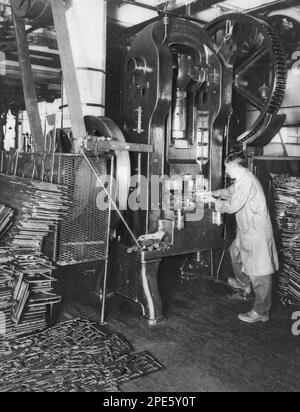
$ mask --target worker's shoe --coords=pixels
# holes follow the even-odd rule
[[[233,289],[238,290],[242,290],[245,294],[250,296],[252,291],[251,286],[246,287],[241,284],[237,279],[233,278],[229,278],[228,281],[228,283]]]
[[[269,321],[269,315],[260,315],[253,310],[248,313],[238,315],[238,319],[243,322],[250,323],[255,323],[262,322],[264,323]]]

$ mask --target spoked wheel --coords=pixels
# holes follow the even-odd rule
[[[216,46],[216,51],[223,59],[225,63],[233,66],[233,77],[232,81],[233,91],[233,98],[232,102],[233,110],[231,129],[232,140],[238,143],[249,143],[259,138],[261,133],[269,126],[281,106],[285,94],[287,78],[287,66],[285,53],[275,32],[268,24],[253,17],[241,14],[228,14],[217,19],[210,23],[206,28]]]

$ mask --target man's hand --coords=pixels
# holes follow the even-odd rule
[[[214,198],[220,198],[221,197],[221,193],[220,192],[222,191],[219,190],[218,190],[211,192],[211,193]]]
[[[205,192],[203,193],[203,197],[202,199],[204,203],[214,203],[216,202],[216,198],[213,196],[212,192]]]

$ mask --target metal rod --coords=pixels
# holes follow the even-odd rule
[[[45,152],[42,158],[42,164],[41,177],[41,181],[44,182],[45,168],[46,153]]]
[[[139,192],[138,196],[140,201],[141,194],[142,182],[142,154],[140,153],[138,153],[138,178]]]
[[[217,282],[219,279],[219,277],[222,265],[225,257],[226,249],[224,249],[222,253],[222,254],[219,265],[217,271]]]
[[[148,5],[131,0],[112,0],[118,3],[129,4],[135,6],[150,10],[151,10],[158,13],[158,14],[162,14],[166,16],[171,16],[181,18],[190,21],[198,23],[203,25],[208,23],[204,21],[187,15],[185,15],[163,10],[153,6]]]
[[[214,277],[214,259],[213,250],[212,248],[210,252],[211,268],[211,276],[213,280]]]
[[[58,169],[57,184],[60,185],[61,183],[62,167],[62,157],[59,157],[58,160]],[[54,142],[56,141],[56,127],[54,130]],[[55,158],[55,143],[52,144],[54,144],[53,154],[54,152],[54,160]]]
[[[55,125],[53,130],[53,134],[52,137],[50,132],[51,151],[51,178],[50,182],[53,183],[54,175],[55,157],[56,136],[56,125]],[[59,180],[60,167],[60,157],[58,158],[59,162],[58,178]],[[59,181],[58,180],[58,183],[59,185]]]
[[[102,325],[105,324],[105,317],[106,295],[107,284],[108,270],[109,248],[110,227],[111,223],[112,204],[111,200],[112,196],[113,185],[114,167],[114,157],[115,156],[111,157],[111,161],[110,176],[111,176],[110,183],[110,189],[109,208],[109,212],[107,230],[107,241],[106,254],[105,267],[103,283],[102,292],[102,298],[101,317],[100,322]]]
[[[3,173],[4,163],[4,151],[1,151],[1,167],[0,165],[1,169],[1,173]]]
[[[17,148],[16,153],[16,161],[14,171],[14,176],[18,175],[17,174],[18,165],[19,157],[19,151]]]
[[[82,148],[80,148],[80,152],[83,156],[97,179],[104,191],[109,198],[113,207],[117,213],[124,224],[127,230],[138,247],[142,252],[142,248],[135,236],[128,225],[119,209],[117,205],[101,180],[88,158],[84,152]]]
[[[300,156],[287,156],[289,157],[283,156],[255,156],[254,155],[253,160],[266,161],[300,161]]]

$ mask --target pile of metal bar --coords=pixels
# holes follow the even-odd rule
[[[0,254],[8,251],[13,257],[9,293],[13,290],[12,300],[13,304],[11,317],[8,310],[5,316],[6,325],[13,320],[13,337],[31,333],[46,328],[47,324],[46,320],[47,306],[60,302],[60,297],[53,292],[53,284],[54,280],[52,273],[55,268],[50,261],[42,252],[43,243],[45,239],[66,214],[70,205],[65,187],[31,180],[13,176],[9,176],[0,174],[0,202],[14,210],[13,224],[3,237],[2,241],[5,247]],[[10,335],[10,329],[2,330],[2,335]]]
[[[114,334],[107,334],[95,323],[85,320],[78,319],[62,323],[39,334],[29,337],[12,341],[0,342],[0,392],[102,392],[117,391],[120,384],[128,381],[162,369],[162,365],[146,352],[134,353],[132,347],[124,337]]]
[[[7,337],[12,335],[13,329],[12,313],[14,304],[13,296],[14,292],[13,288],[12,283],[14,279],[14,268],[9,262],[5,263],[3,262],[3,258],[1,258],[0,269],[0,337],[4,335]]]
[[[5,206],[4,205],[0,205],[0,239],[4,236],[6,232],[9,228],[11,226],[13,213],[12,209]],[[1,255],[0,258],[1,260]]]
[[[285,176],[277,179],[276,183],[275,200],[275,212],[277,224],[278,236],[281,247],[281,253],[282,267],[279,280],[279,288],[281,296],[286,303],[299,303],[300,299],[300,178]]]
[[[11,336],[13,330],[12,311],[13,313],[14,299],[13,300],[14,293],[13,282],[15,278],[15,269],[12,263],[14,259],[9,247],[4,247],[0,247],[0,321],[0,337],[5,334],[7,336]],[[4,235],[11,224],[13,213],[12,209],[8,208],[3,205],[0,205],[0,240]]]

